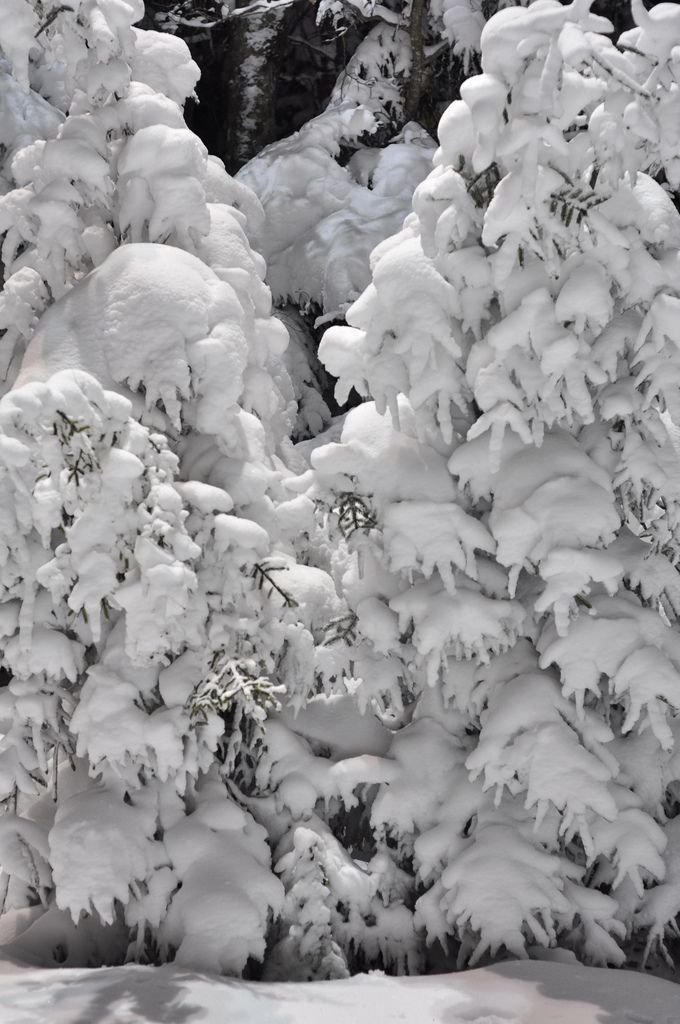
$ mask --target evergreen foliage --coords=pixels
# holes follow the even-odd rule
[[[667,873],[674,862],[678,653],[675,605],[676,455],[666,428],[675,407],[674,317],[680,219],[666,191],[647,172],[661,170],[674,186],[673,158],[665,147],[665,111],[678,95],[673,49],[680,27],[677,9],[632,7],[639,24],[615,46],[603,34],[611,27],[585,4],[538,0],[527,9],[500,11],[482,32],[482,74],[467,80],[441,122],[434,171],[417,190],[404,230],[374,252],[373,283],[347,314],[348,325],[329,329],[319,354],[340,380],[341,400],[352,386],[376,402],[348,414],[340,441],[313,454],[314,487],[332,508],[346,497],[352,467],[354,501],[375,509],[375,528],[350,537],[356,565],[341,581],[357,627],[343,655],[357,686],[398,710],[405,723],[394,735],[393,756],[427,727],[450,738],[455,755],[441,800],[427,807],[406,773],[381,786],[372,808],[372,824],[394,837],[398,866],[410,866],[423,889],[414,912],[429,941],[457,939],[462,963],[504,950],[520,957],[536,946],[564,945],[591,962],[621,964],[642,942],[647,954],[673,930],[673,914],[660,913]],[[430,687],[442,695],[433,712]],[[382,658],[380,677],[368,666]]]

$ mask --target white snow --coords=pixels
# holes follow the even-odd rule
[[[194,95],[194,89],[200,75],[199,67],[190,57],[189,51],[183,41],[171,34],[152,31],[134,29],[135,39],[134,54],[131,64],[132,80],[148,84],[156,91],[181,105],[187,97]]]
[[[239,171],[238,180],[245,182],[257,194],[265,209],[267,229],[254,239],[267,260],[268,280],[276,301],[316,302],[329,319],[345,310],[360,294],[370,281],[370,256],[374,246],[399,229],[409,211],[413,191],[429,170],[434,146],[428,134],[411,122],[384,148],[359,148],[346,167],[340,167],[335,158],[341,142],[347,143],[359,129],[373,130],[372,120],[364,108],[346,110],[336,106],[308,123],[298,133],[270,146]]]
[[[115,390],[125,380],[135,391],[143,380],[149,407],[160,397],[171,417],[179,414],[179,398],[189,394],[192,364],[196,391],[212,391],[220,415],[238,398],[247,358],[241,308],[234,290],[194,256],[170,245],[130,244],[117,249],[105,262],[50,308],[40,322],[27,351],[16,386],[45,378],[65,367],[87,370],[106,386]],[[220,368],[227,372],[215,379],[214,359],[224,360]]]
[[[35,36],[39,24],[37,16],[30,3],[25,0],[3,0],[4,15],[0,27],[0,47],[12,63],[15,76],[20,85],[27,91],[29,86],[28,73],[28,54],[34,44]]]
[[[306,983],[261,983],[232,981],[170,967],[154,968],[130,966],[108,968],[42,970],[16,963],[0,963],[0,1018],[8,1024],[206,1024],[319,1024],[454,1024],[676,1024],[680,1019],[680,989],[674,983],[624,971],[587,968],[567,963],[519,961],[454,974],[412,978],[387,977],[376,971],[347,980]]]

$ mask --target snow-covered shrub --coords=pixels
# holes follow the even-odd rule
[[[678,93],[675,46],[680,13],[668,4],[648,13],[634,5],[639,26],[618,48],[603,35],[611,27],[584,3],[537,2],[499,12],[482,31],[482,74],[468,81],[442,118],[434,171],[418,189],[404,229],[373,252],[373,281],[347,314],[348,326],[328,330],[319,353],[338,383],[341,402],[352,387],[375,401],[349,413],[340,440],[312,454],[313,475],[302,478],[354,553],[338,566],[348,611],[324,670],[397,723],[389,754],[399,770],[381,784],[370,811],[375,836],[390,836],[389,855],[423,887],[414,914],[428,941],[456,939],[462,960],[560,945],[595,963],[622,963],[641,937],[661,944],[677,908],[673,887],[680,663],[677,615],[677,459],[666,426],[676,407],[677,268],[680,219],[663,187],[647,174],[662,165],[671,181],[674,167],[663,124]]]
[[[376,844],[368,826],[368,798],[379,784],[395,777],[395,762],[385,756],[390,746],[390,732],[373,714],[361,714],[352,695],[321,693],[310,699],[295,718],[284,708],[267,722],[265,747],[258,768],[259,783],[274,793],[256,809],[275,844],[275,864],[286,889],[286,897],[265,972],[268,977],[308,979],[338,978],[375,965],[394,973],[417,973],[422,964],[421,947],[411,912],[415,896],[413,880],[396,866],[381,844]]]

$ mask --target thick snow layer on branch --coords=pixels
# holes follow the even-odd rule
[[[0,176],[8,167],[15,150],[28,145],[39,139],[48,139],[55,136],[63,120],[61,113],[53,107],[34,91],[22,89],[14,76],[8,73],[6,69],[7,65],[0,58],[0,93],[2,100],[0,107],[0,143],[5,149]]]
[[[323,483],[340,491],[355,489],[359,494],[370,495],[395,501],[416,500],[426,494],[430,500],[443,502],[455,498],[455,486],[446,468],[446,459],[432,448],[418,443],[412,409],[407,400],[400,396],[398,406],[401,430],[396,430],[389,417],[380,416],[373,402],[363,404],[350,412],[344,422],[340,443],[333,443],[317,448],[311,456],[312,465]]]
[[[25,91],[29,89],[28,66],[29,53],[34,44],[39,22],[32,4],[27,0],[3,0],[3,15],[0,25],[0,49],[9,59],[12,64],[15,78]]]
[[[200,74],[199,66],[191,59],[189,50],[184,41],[168,33],[134,29],[135,43],[131,64],[132,80],[144,83],[159,93],[180,105],[189,97],[194,95],[194,90]]]
[[[341,138],[337,133],[352,131],[350,115],[366,129],[371,126],[370,114],[360,108],[354,111],[332,110],[310,122],[298,133],[267,148],[239,172],[238,179],[250,186],[260,199],[266,211],[266,229],[255,241],[267,260],[269,283],[276,301],[289,300],[303,305],[314,302],[329,316],[345,310],[370,281],[370,252],[380,241],[399,230],[408,212],[414,189],[429,171],[435,145],[426,133],[411,123],[385,148],[359,148],[344,168],[335,159]]]
[[[135,392],[143,385],[148,408],[160,401],[171,419],[178,423],[181,401],[188,399],[191,391],[202,395],[197,412],[198,424],[217,421],[240,397],[248,356],[246,339],[242,327],[243,311],[234,290],[194,256],[168,245],[132,244],[117,249],[102,264],[45,313],[28,347],[16,385],[46,380],[57,370],[76,369],[87,371],[109,390],[120,390],[123,385]]]

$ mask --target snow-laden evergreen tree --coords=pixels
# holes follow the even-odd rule
[[[6,154],[2,211],[7,276],[2,294],[4,396],[0,401],[0,599],[2,690],[0,757],[0,906],[5,937],[15,928],[14,950],[49,963],[102,963],[125,959],[176,962],[236,975],[263,957],[273,920],[284,907],[284,889],[273,871],[267,833],[248,810],[247,799],[257,793],[264,720],[281,704],[302,705],[312,687],[314,645],[339,601],[324,569],[295,564],[293,543],[315,529],[309,500],[281,490],[295,413],[293,387],[282,364],[287,332],[272,315],[262,259],[250,247],[247,230],[263,214],[254,195],[231,179],[184,125],[180,104],[195,83],[195,70],[182,43],[133,29],[140,3],[88,0],[72,7],[14,0],[30,31],[2,23],[0,42],[25,101],[27,124]]]
[[[320,352],[344,399],[351,387],[373,400],[348,414],[340,441],[313,452],[313,489],[347,543],[347,554],[334,563],[348,609],[331,634],[324,677],[338,678],[396,725],[388,756],[394,768],[367,809],[374,838],[394,864],[416,878],[415,923],[429,941],[457,942],[460,962],[561,946],[592,962],[621,964],[639,948],[664,950],[679,907],[677,886],[680,672],[677,456],[668,435],[677,406],[679,217],[664,187],[648,174],[662,170],[675,186],[677,152],[667,129],[677,105],[680,13],[676,5],[632,6],[638,26],[615,46],[605,35],[612,27],[583,0],[537,2],[497,13],[482,32],[482,74],[467,81],[441,120],[434,171],[418,189],[403,231],[373,252],[373,282],[346,315],[349,326],[329,329]]]

